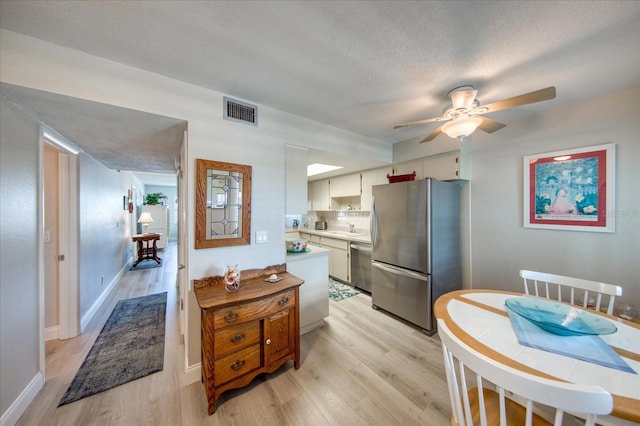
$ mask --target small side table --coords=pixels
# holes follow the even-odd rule
[[[137,243],[138,251],[137,255],[138,257],[136,261],[133,265],[134,267],[138,265],[141,261],[146,260],[155,260],[159,264],[161,259],[157,256],[157,241],[161,238],[161,234],[155,233],[149,233],[145,234],[137,234],[132,236],[132,240]]]

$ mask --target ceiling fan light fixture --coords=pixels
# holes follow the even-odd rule
[[[446,123],[441,127],[441,131],[447,135],[452,138],[460,138],[468,136],[474,132],[482,122],[482,118],[474,116],[468,117],[463,117],[452,120]]]

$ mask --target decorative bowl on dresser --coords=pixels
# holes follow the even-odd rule
[[[258,374],[274,372],[289,360],[293,360],[295,369],[300,368],[300,315],[299,288],[304,281],[286,271],[286,263],[265,268],[241,271],[240,288],[234,292],[225,291],[224,276],[213,276],[194,281],[195,294],[201,311],[201,340],[202,376],[208,401],[208,414],[213,414],[216,409],[216,401],[225,390],[247,386]],[[273,273],[284,279],[274,282],[266,281]]]

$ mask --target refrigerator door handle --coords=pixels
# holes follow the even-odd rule
[[[377,239],[377,219],[376,212],[375,197],[372,197],[372,202],[370,218],[370,232],[372,244],[372,248],[375,248]]]
[[[381,263],[376,261],[372,261],[372,266],[379,269],[398,275],[420,280],[425,281],[429,280],[428,276],[415,272],[386,264]]]

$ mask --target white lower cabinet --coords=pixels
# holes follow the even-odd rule
[[[350,276],[349,247],[349,241],[338,239],[315,235],[300,232],[301,238],[306,239],[308,245],[330,249],[329,260],[329,275],[346,282],[349,282]]]
[[[329,275],[346,282],[349,282],[349,241],[324,237],[320,239],[322,247],[332,250],[329,256]]]

